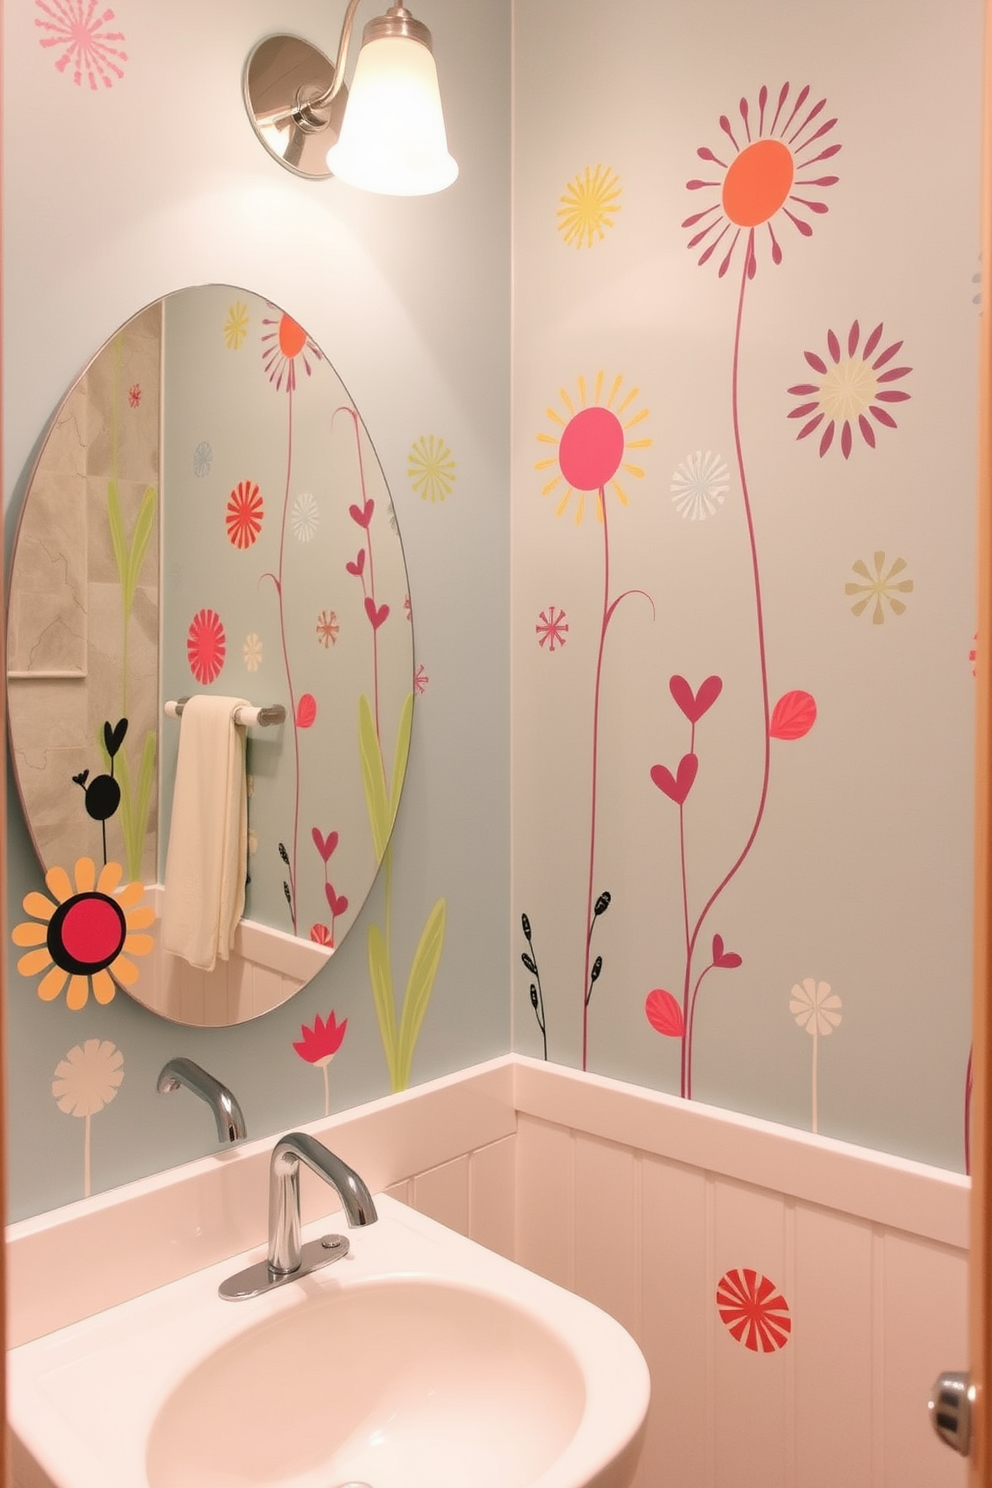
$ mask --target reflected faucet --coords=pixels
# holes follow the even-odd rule
[[[349,1241],[342,1235],[326,1235],[301,1246],[299,1168],[301,1160],[338,1192],[349,1227],[370,1225],[378,1218],[373,1198],[362,1178],[333,1152],[307,1133],[291,1132],[278,1140],[273,1150],[269,1170],[269,1230],[267,1259],[245,1269],[220,1284],[219,1295],[230,1301],[258,1295],[342,1258],[349,1250]]]
[[[246,1125],[239,1103],[231,1091],[195,1062],[185,1057],[174,1057],[166,1063],[158,1076],[157,1089],[159,1093],[169,1093],[184,1085],[206,1102],[214,1113],[217,1126],[218,1139],[222,1142],[234,1143],[246,1137]]]

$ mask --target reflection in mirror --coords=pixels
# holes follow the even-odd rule
[[[353,923],[372,884],[398,808],[412,721],[412,630],[405,563],[388,488],[358,411],[318,345],[287,315],[259,296],[222,285],[181,290],[134,316],[97,354],[58,410],[29,482],[15,548],[9,594],[7,658],[11,753],[26,819],[43,868],[115,861],[161,906],[181,720],[165,716],[165,702],[209,692],[285,713],[282,722],[249,728],[247,739],[248,845],[244,918],[235,933],[231,956],[206,973],[157,948],[129,993],[174,1021],[218,1026],[244,1020],[280,1003],[312,977]]]

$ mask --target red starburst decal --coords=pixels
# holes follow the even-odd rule
[[[230,494],[227,505],[226,520],[227,533],[231,544],[243,550],[254,544],[261,530],[263,511],[263,499],[260,494],[258,485],[250,481],[241,481]]]
[[[552,652],[566,643],[569,626],[567,622],[566,612],[551,605],[539,613],[539,620],[535,627],[540,646]]]
[[[210,609],[202,609],[195,616],[189,627],[187,638],[187,652],[190,669],[197,681],[203,685],[211,684],[222,671],[226,654],[226,637],[223,625],[218,614]]]
[[[43,18],[35,17],[35,24],[43,33],[40,41],[41,47],[61,49],[55,65],[61,73],[71,71],[74,83],[80,87],[85,79],[91,91],[96,91],[99,85],[109,88],[124,75],[120,64],[128,60],[127,52],[118,44],[125,40],[123,32],[106,30],[107,24],[115,19],[113,9],[99,10],[96,0],[35,0],[36,8]]]
[[[749,1268],[729,1270],[720,1280],[716,1290],[716,1301],[719,1315],[733,1337],[745,1347],[756,1352],[770,1353],[783,1347],[791,1335],[792,1323],[788,1303],[768,1278]]]

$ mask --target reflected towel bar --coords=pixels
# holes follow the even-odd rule
[[[284,723],[286,715],[286,708],[279,704],[259,707],[241,706],[234,711],[234,723],[247,727],[254,726],[264,727]],[[170,700],[164,703],[164,711],[167,716],[174,718],[180,717],[188,697],[182,697],[176,701]]]

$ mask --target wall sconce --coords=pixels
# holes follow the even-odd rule
[[[244,99],[253,127],[268,152],[286,168],[311,180],[332,176],[363,189],[389,195],[422,195],[442,190],[455,180],[459,167],[448,151],[430,32],[403,5],[396,5],[366,24],[350,92],[343,80],[357,0],[349,0],[342,27],[337,60],[333,65],[321,51],[298,38],[281,34],[261,40],[248,55],[243,74]]]

